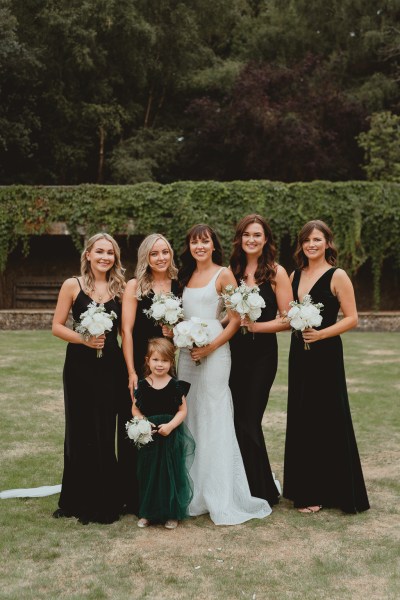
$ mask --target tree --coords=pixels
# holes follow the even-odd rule
[[[388,111],[385,111],[380,113],[376,113],[369,117],[370,127],[369,131],[361,133],[358,137],[360,147],[364,150],[365,156],[365,166],[363,167],[367,175],[367,180],[383,180],[400,182],[400,116],[395,115]]]

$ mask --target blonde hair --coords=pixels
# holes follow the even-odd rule
[[[120,257],[120,250],[119,246],[113,237],[105,232],[101,232],[94,235],[89,239],[81,255],[81,274],[85,290],[90,296],[95,290],[95,279],[92,271],[90,262],[87,258],[87,253],[90,252],[96,242],[102,239],[109,241],[113,247],[115,261],[111,269],[106,274],[108,285],[108,292],[111,297],[121,297],[124,291],[126,285],[124,275],[125,269],[122,267]]]
[[[151,374],[148,362],[154,352],[158,352],[164,360],[168,360],[171,364],[169,371],[169,374],[173,377],[175,377],[175,349],[171,341],[165,338],[153,338],[149,340],[148,345],[147,352],[145,358],[144,372],[144,376],[146,377]]]
[[[174,263],[174,255],[173,250],[169,242],[163,235],[156,233],[147,236],[140,245],[138,251],[138,259],[135,274],[137,281],[137,289],[136,296],[139,301],[144,296],[148,295],[151,290],[153,281],[152,272],[149,262],[150,253],[155,243],[159,240],[161,240],[165,242],[170,252],[171,258],[171,263],[168,269],[168,274],[171,279],[177,279],[177,269]]]

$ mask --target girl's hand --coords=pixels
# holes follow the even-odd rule
[[[83,344],[90,348],[96,349],[100,349],[104,348],[105,338],[105,334],[104,334],[97,337],[96,336],[92,336],[86,341],[82,340]]]
[[[303,330],[302,334],[303,340],[307,343],[312,343],[320,340],[324,338],[323,337],[322,331],[319,331],[313,328]]]
[[[134,391],[137,387],[138,381],[138,377],[136,372],[133,372],[129,373],[128,385],[128,389],[129,389],[132,401],[134,401]]]
[[[191,356],[194,361],[198,361],[207,356],[213,352],[213,348],[210,343],[208,345],[201,347],[197,347],[193,348],[190,352]]]
[[[162,332],[164,337],[171,338],[173,337],[173,333],[172,329],[170,329],[167,325],[163,325],[162,328]]]
[[[157,434],[158,433],[165,437],[169,435],[173,429],[170,425],[169,423],[165,424],[162,424],[158,426]]]

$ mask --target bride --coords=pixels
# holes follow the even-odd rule
[[[220,266],[222,262],[222,248],[216,234],[209,226],[201,224],[191,228],[186,237],[186,246],[181,258],[181,267],[178,277],[183,293],[183,306],[185,318],[200,317],[208,326],[211,342],[206,346],[191,350],[181,348],[178,366],[178,378],[192,383],[187,397],[188,415],[186,422],[196,441],[196,454],[190,473],[194,483],[194,494],[188,513],[193,516],[209,513],[212,520],[216,525],[230,525],[242,523],[253,518],[262,518],[272,513],[268,501],[251,496],[234,428],[231,393],[228,385],[231,362],[228,341],[240,326],[239,316],[232,315],[228,325],[224,330],[218,319],[221,308],[220,294],[228,284],[237,285],[230,270]],[[202,361],[199,367],[195,364],[198,360]]]

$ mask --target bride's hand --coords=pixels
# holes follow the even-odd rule
[[[191,356],[194,361],[199,361],[213,352],[213,349],[210,343],[208,345],[201,347],[197,347],[193,348],[190,352]]]

